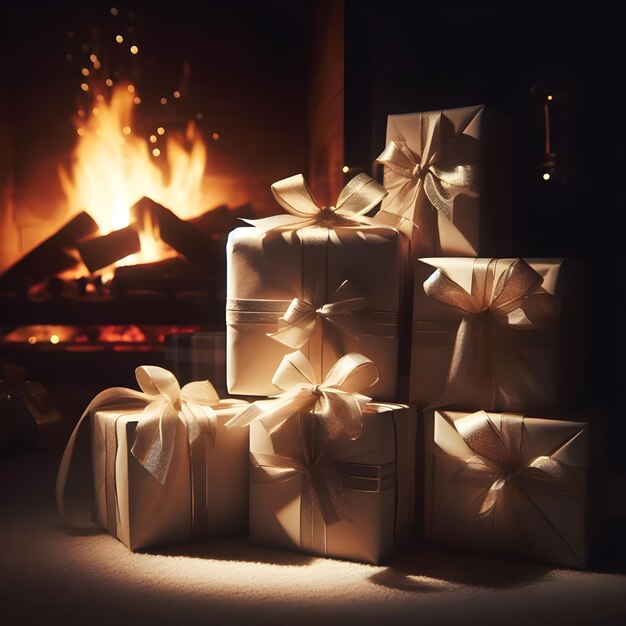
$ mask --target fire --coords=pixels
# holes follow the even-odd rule
[[[86,210],[98,224],[103,234],[128,226],[131,220],[130,207],[145,195],[171,209],[182,219],[192,218],[208,209],[203,188],[207,155],[206,146],[193,123],[188,124],[185,134],[166,131],[164,127],[159,127],[159,147],[152,145],[140,136],[133,125],[137,97],[133,86],[118,84],[113,89],[110,99],[106,101],[102,94],[94,95],[91,110],[76,118],[78,141],[74,153],[71,173],[61,170],[61,179],[71,213]],[[141,253],[117,262],[123,264],[154,261],[174,254],[159,239],[151,223],[140,226]]]

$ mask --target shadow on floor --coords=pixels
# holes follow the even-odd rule
[[[469,586],[499,589],[521,587],[540,581],[550,574],[552,568],[546,566],[494,557],[488,557],[436,549],[429,546],[419,545],[406,554],[393,558],[387,565],[386,569],[369,577],[369,581],[374,584],[389,588],[413,592],[432,593],[451,590],[458,586]]]

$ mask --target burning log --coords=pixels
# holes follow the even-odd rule
[[[222,238],[235,228],[243,225],[239,218],[250,218],[254,217],[249,203],[231,209],[226,205],[220,205],[195,218],[190,219],[189,222],[193,224],[205,232],[209,233],[212,238]]]
[[[161,239],[185,257],[198,268],[209,271],[216,258],[215,243],[209,235],[197,226],[192,223],[180,219],[170,210],[157,203],[148,197],[144,197],[133,206],[131,211],[138,225],[151,224],[156,229]]]
[[[119,296],[128,295],[134,292],[151,292],[171,295],[182,292],[206,292],[210,287],[206,273],[193,265],[187,260],[180,258],[172,258],[155,262],[118,267],[115,271],[115,275],[110,285],[112,293]]]
[[[77,265],[79,261],[77,257],[71,255],[70,251],[76,248],[79,241],[84,238],[97,232],[99,225],[85,212],[81,212],[66,223],[50,237],[41,243],[10,267],[0,278],[0,291],[11,292],[19,292],[46,279],[63,272]]]
[[[85,240],[78,243],[78,250],[83,261],[91,273],[99,269],[107,266],[129,255],[134,254],[139,252],[141,248],[140,239],[135,225],[131,225],[122,229],[110,233],[106,235]]]

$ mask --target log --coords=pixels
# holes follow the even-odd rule
[[[208,292],[210,283],[205,272],[193,265],[185,259],[178,257],[163,260],[151,263],[145,263],[119,267],[115,269],[115,274],[110,285],[112,294],[119,296],[129,295],[135,292],[152,292],[171,295],[181,292]]]
[[[78,256],[73,256],[69,252],[77,247],[79,241],[97,232],[99,225],[85,212],[81,212],[75,216],[62,226],[51,236],[39,244],[10,267],[0,278],[0,291],[11,292],[23,292],[27,287],[38,284],[45,280],[77,265],[79,261]]]
[[[253,214],[251,204],[247,203],[231,209],[224,205],[211,210],[200,216],[189,221],[211,235],[212,239],[219,239],[224,238],[235,228],[246,225],[240,218],[254,218]]]
[[[91,273],[97,270],[107,266],[129,255],[137,253],[141,250],[141,245],[136,225],[131,225],[124,228],[100,237],[96,237],[85,240],[78,243],[78,250],[84,263]]]
[[[215,260],[215,247],[212,243],[209,235],[192,223],[181,220],[170,210],[145,196],[131,208],[131,212],[137,224],[150,223],[157,228],[161,239],[181,254],[189,261],[197,267],[205,271],[209,271]]]

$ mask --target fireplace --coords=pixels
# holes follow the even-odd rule
[[[311,84],[313,9],[304,7],[287,11],[282,1],[262,8],[250,2],[178,9],[149,3],[81,5],[64,1],[33,15],[18,4],[3,8],[2,93],[11,95],[0,103],[0,342],[4,359],[24,365],[33,377],[54,378],[61,358],[65,377],[77,362],[100,363],[102,358],[160,362],[166,334],[222,330],[225,286],[224,245],[228,232],[244,218],[267,215],[276,210],[269,186],[273,181],[298,172],[308,173],[309,88]],[[317,191],[329,189],[325,158],[315,158]],[[341,154],[333,155],[340,174]]]

